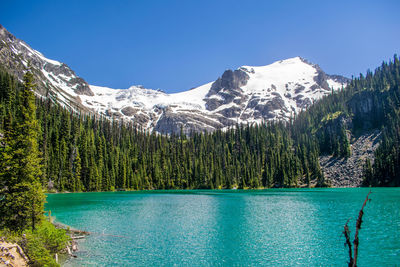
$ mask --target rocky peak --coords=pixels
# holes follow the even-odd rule
[[[318,75],[314,77],[314,81],[318,84],[317,85],[326,90],[330,90],[331,89],[329,85],[328,80],[331,80],[338,83],[342,84],[346,84],[350,82],[350,79],[339,75],[329,75],[324,72],[318,64],[315,64],[308,61],[308,60],[301,57],[298,57],[301,61],[311,66],[316,69]]]
[[[336,82],[343,84],[347,84],[350,83],[351,79],[348,78],[340,75],[328,75],[328,77]]]
[[[75,74],[75,72],[65,64],[45,57],[39,52],[33,49],[23,41],[17,38],[7,31],[4,27],[0,25],[0,64],[6,67],[6,68],[20,79],[21,79],[28,68],[33,72],[36,83],[38,85],[39,93],[47,95],[49,93],[56,98],[62,98],[64,102],[73,102],[74,106],[77,99],[73,98],[74,95],[85,95],[92,96],[94,95],[90,88],[88,83],[83,79]]]
[[[0,38],[2,39],[9,38],[11,39],[16,38],[10,33],[9,33],[0,23]]]
[[[250,77],[246,72],[240,69],[234,71],[230,70],[226,70],[221,77],[216,80],[212,85],[206,97],[206,105],[207,109],[211,111],[222,105],[224,105],[234,102],[235,98],[239,98],[238,102],[242,102],[245,100],[242,96],[242,91],[241,87],[246,85]],[[229,113],[228,117],[232,117],[236,114]]]
[[[249,76],[247,73],[240,69],[234,71],[230,70],[226,70],[220,78],[219,78],[214,82],[208,95],[213,95],[211,94],[217,93],[221,91],[221,89],[225,89],[227,91],[231,91],[240,90],[240,87],[246,85],[247,82],[249,78]]]

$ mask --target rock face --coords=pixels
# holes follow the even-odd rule
[[[16,38],[0,25],[0,65],[7,69],[21,79],[30,65],[39,88],[39,94],[69,108],[79,111],[89,112],[110,118],[132,122],[144,129],[170,134],[184,132],[184,133],[210,131],[218,129],[225,129],[239,123],[249,124],[258,123],[268,120],[288,120],[297,113],[311,105],[315,101],[328,94],[346,85],[349,80],[340,76],[331,76],[323,72],[319,66],[308,62],[304,59],[297,57],[279,61],[269,65],[256,67],[248,66],[243,66],[235,70],[227,70],[215,81],[181,93],[167,94],[158,90],[147,89],[140,86],[133,86],[127,89],[114,89],[89,85],[66,65],[57,61],[48,59],[21,40]]]
[[[348,158],[336,158],[332,156],[320,156],[320,164],[326,179],[335,187],[358,187],[362,185],[363,166],[367,158],[369,158],[373,164],[374,158],[374,153],[378,146],[381,138],[381,131],[374,131],[362,135],[355,139],[351,144],[351,156]]]
[[[29,263],[29,261],[26,255],[22,249],[18,244],[13,243],[9,243],[4,240],[0,237],[0,266],[15,266],[22,267],[29,266],[28,261]]]
[[[247,84],[247,82],[250,78],[245,71],[239,69],[234,71],[230,70],[225,71],[222,76],[215,81],[212,85],[209,91],[204,99],[206,102],[206,110],[212,111],[223,105],[229,104],[233,102],[238,105],[243,104],[247,99],[241,87]],[[233,110],[233,112],[227,112],[233,117],[237,116]]]
[[[86,107],[81,105],[79,99],[75,96],[80,95],[94,96],[90,88],[89,84],[84,80],[76,75],[74,71],[69,68],[66,64],[45,58],[41,53],[33,49],[23,41],[17,38],[7,31],[4,27],[0,25],[0,64],[21,80],[28,69],[30,69],[34,75],[35,81],[38,87],[38,93],[43,96],[48,97],[64,105],[75,109],[86,110]]]

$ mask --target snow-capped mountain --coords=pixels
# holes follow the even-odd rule
[[[181,93],[168,94],[158,90],[147,89],[140,86],[133,86],[127,89],[114,89],[87,84],[83,79],[79,77],[65,64],[45,58],[42,54],[31,48],[24,42],[16,38],[0,26],[0,64],[21,78],[30,62],[40,88],[40,94],[51,98],[65,106],[84,111],[91,111],[107,117],[131,121],[146,129],[166,133],[178,133],[182,128],[184,132],[223,129],[239,123],[259,123],[266,120],[287,120],[292,116],[304,109],[323,96],[346,85],[349,79],[339,76],[331,76],[326,74],[316,65],[310,63],[299,57],[282,60],[266,66],[243,66],[233,71],[228,69],[215,81]]]
[[[237,123],[259,123],[265,120],[282,119],[287,120],[292,116],[310,105],[316,100],[327,94],[342,87],[347,83],[347,79],[340,77],[327,75],[316,65],[311,64],[299,57],[295,57],[268,65],[259,67],[243,66],[234,71],[230,70],[225,71],[222,76],[215,81],[182,93],[170,94],[135,86],[128,89],[113,89],[95,86],[90,86],[94,96],[81,96],[82,103],[102,114],[135,121],[145,128],[167,133],[178,132],[182,126],[185,133],[192,130],[201,131],[228,127]]]
[[[77,110],[89,111],[85,106],[81,105],[79,100],[78,95],[86,95],[90,96],[94,94],[90,89],[89,84],[83,79],[76,75],[74,71],[69,68],[66,64],[46,58],[39,52],[33,49],[23,41],[17,38],[10,33],[0,24],[0,65],[12,73],[21,80],[24,74],[29,67],[32,71],[39,90],[39,94],[45,97],[48,97],[67,107]]]

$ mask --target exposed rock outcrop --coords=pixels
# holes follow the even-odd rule
[[[332,156],[320,156],[320,164],[326,179],[330,182],[333,187],[358,187],[362,185],[363,179],[363,167],[367,158],[369,158],[373,164],[374,158],[374,153],[379,145],[381,132],[377,130],[362,135],[357,138],[355,138],[351,144],[351,156],[348,158],[336,158]]]
[[[0,267],[12,266],[17,267],[22,267],[29,266],[28,263],[28,259],[21,247],[17,244],[7,242],[1,238],[0,239]]]

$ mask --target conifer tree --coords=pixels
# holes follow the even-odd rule
[[[38,148],[38,122],[36,118],[36,111],[34,91],[33,76],[29,71],[24,75],[24,85],[20,94],[20,102],[17,108],[18,116],[4,133],[4,145],[1,152],[0,167],[1,171],[0,178],[4,186],[4,197],[1,201],[0,210],[0,224],[14,230],[23,229],[29,226],[34,230],[36,225],[42,219],[45,196],[40,181],[40,177],[42,173],[41,164],[41,160]]]

